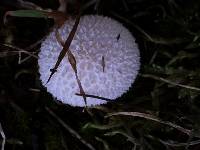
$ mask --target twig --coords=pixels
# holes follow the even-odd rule
[[[75,74],[76,80],[80,90],[80,94],[81,93],[86,106],[87,108],[87,103],[85,93],[80,80],[77,73],[77,68],[75,56],[73,55],[70,49],[69,48],[67,52],[68,60]],[[58,27],[56,30],[56,36],[57,40],[62,46],[64,49],[65,43],[62,39],[60,35],[59,36]]]
[[[45,35],[44,37],[43,37],[34,43],[25,48],[26,51],[28,51],[34,48],[42,42],[46,37]]]
[[[176,83],[172,81],[165,79],[164,78],[149,74],[140,74],[140,76],[146,78],[150,78],[160,81],[167,83],[172,85],[177,86],[188,89],[198,91],[200,91],[200,88],[195,87],[187,85],[183,85],[183,84]]]
[[[150,60],[149,63],[150,64],[152,64],[154,61],[158,53],[157,49],[153,54],[153,55]]]
[[[32,57],[30,56],[25,57],[27,58],[21,59],[19,64],[21,64],[25,62],[26,61]]]
[[[51,110],[47,107],[44,108],[49,112],[49,114],[55,118],[63,127],[69,131],[72,135],[78,139],[86,146],[91,150],[95,150],[95,149],[91,144],[87,142],[74,130],[70,127],[62,120]]]
[[[157,140],[163,144],[166,145],[174,147],[178,147],[191,146],[195,145],[200,144],[200,140],[198,140],[182,143],[181,141],[180,143],[171,141],[165,141],[161,139],[156,138],[150,135],[147,136],[147,137],[154,140]]]
[[[18,53],[18,64],[21,64],[26,61],[32,57],[38,59],[38,56],[37,56],[33,54],[37,52],[29,52],[25,50],[18,47],[7,44],[1,44],[3,45],[10,48],[18,50],[16,51],[10,51],[4,52],[0,52],[0,54],[4,54],[3,55],[1,55],[5,57],[7,53]],[[28,55],[28,56],[23,59],[22,58],[22,53],[24,53]]]
[[[16,51],[10,51],[8,52],[19,53],[24,53],[37,59],[38,59],[38,56],[34,55],[35,52],[29,52],[21,48],[7,44],[1,44],[3,45],[10,48],[18,50]]]
[[[200,144],[200,140],[193,141],[184,143],[178,143],[172,142],[164,141],[160,139],[159,141],[164,144],[175,147],[177,147],[190,146]]]
[[[154,115],[138,112],[117,112],[115,113],[111,113],[106,116],[107,117],[122,115],[128,116],[139,117],[143,118],[157,122],[159,122],[159,123],[167,125],[176,129],[188,135],[189,137],[192,133],[192,130],[186,129],[180,126],[168,121],[164,121],[155,116],[152,116]],[[195,137],[199,137],[199,135],[194,135]]]
[[[37,59],[38,57],[35,55],[34,54],[35,52],[30,53],[32,52],[22,51],[2,51],[4,52],[0,52],[0,57],[4,57],[9,56],[6,54],[11,53],[17,53],[12,55],[17,55],[15,54],[21,55],[18,53],[24,53],[30,56],[31,57],[33,57]]]
[[[19,55],[18,58],[18,64],[21,64],[21,52],[19,52],[18,55]]]
[[[54,66],[50,71],[51,71],[51,74],[50,74],[48,79],[46,83],[47,84],[50,80],[53,75],[54,75],[57,70],[57,69],[59,66],[61,62],[67,53],[68,53],[69,49],[70,46],[72,41],[77,29],[79,24],[80,18],[81,17],[80,14],[79,14],[76,19],[74,24],[67,38],[67,39],[64,44],[63,47],[62,51],[60,53]]]
[[[35,92],[39,93],[40,91],[40,89],[33,88],[29,88],[29,91]]]
[[[0,133],[3,139],[2,142],[1,150],[4,150],[6,141],[6,137],[2,128],[1,123],[0,124]]]
[[[111,102],[111,101],[115,101],[114,100],[102,97],[88,94],[85,94],[86,97],[91,97],[92,98],[99,99]],[[83,96],[83,94],[77,93],[74,94],[78,96]]]

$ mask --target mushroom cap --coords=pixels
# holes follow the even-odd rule
[[[95,15],[87,15],[81,17],[78,27],[72,42],[69,48],[76,60],[77,72],[85,94],[102,97],[114,100],[119,97],[124,93],[129,90],[137,75],[140,67],[140,57],[139,50],[134,38],[131,34],[122,24],[111,18]],[[38,60],[40,77],[42,84],[46,87],[48,92],[52,94],[55,98],[63,103],[75,106],[86,106],[82,96],[75,95],[76,93],[80,93],[75,74],[66,56],[62,61],[58,68],[56,73],[52,77],[50,81],[46,84],[51,72],[50,71],[54,66],[57,60],[58,56],[62,49],[62,47],[55,37],[56,30],[54,29],[42,43]],[[59,30],[60,36],[65,42],[74,24],[75,20],[69,18]],[[97,98],[87,97],[87,106],[91,106],[103,104],[108,101],[100,99]]]

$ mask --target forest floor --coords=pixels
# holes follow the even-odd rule
[[[200,2],[193,0],[188,1],[176,0],[83,0],[80,6],[84,8],[83,14],[96,14],[108,16],[117,20],[127,27],[136,39],[139,46],[141,58],[141,68],[138,76],[134,84],[128,92],[114,102],[110,102],[104,105],[88,108],[80,108],[62,104],[57,101],[49,94],[41,83],[38,70],[37,55],[40,49],[40,40],[46,36],[53,25],[52,19],[17,17],[8,17],[6,24],[3,22],[5,13],[8,11],[23,9],[22,4],[17,3],[17,0],[2,0],[0,3],[0,115],[0,144],[1,150],[96,150],[200,150],[200,32]],[[57,0],[45,0],[41,1],[31,0],[34,4],[43,8],[47,8],[55,10],[60,6]],[[72,13],[77,6],[72,1],[67,1],[68,14]]]

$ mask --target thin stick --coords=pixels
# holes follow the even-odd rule
[[[38,45],[43,41],[45,41],[43,40],[47,37],[45,36],[43,37],[39,40],[25,48],[26,51],[28,51],[34,48]]]
[[[74,130],[70,127],[62,120],[51,110],[47,107],[44,108],[49,112],[49,114],[55,118],[63,127],[69,131],[72,135],[78,139],[86,146],[91,150],[95,150],[95,149],[91,144],[87,142]]]
[[[94,95],[86,94],[84,95],[87,97],[91,97],[92,98],[99,99],[111,102],[111,101],[115,101],[114,100],[102,97]],[[74,94],[78,96],[83,96],[83,94],[77,93]]]
[[[200,91],[200,88],[195,87],[187,85],[185,85],[173,82],[173,81],[168,80],[161,77],[156,76],[149,74],[141,74],[139,75],[145,78],[150,78],[160,81],[167,83],[172,85],[177,86],[188,89],[198,91]]]
[[[6,141],[6,137],[2,128],[1,123],[0,124],[0,133],[3,139],[2,142],[1,150],[4,150]]]
[[[25,57],[27,58],[21,59],[20,64],[24,63],[26,61],[32,57],[30,56]]]
[[[167,125],[176,129],[188,135],[189,137],[192,133],[192,130],[186,129],[180,126],[168,121],[164,121],[155,116],[152,116],[154,115],[138,112],[118,112],[116,113],[111,113],[106,116],[107,117],[122,115],[128,116],[139,117],[143,118],[157,122],[159,122],[159,123]],[[199,137],[200,137],[199,135],[194,135],[192,136]]]
[[[18,52],[24,53],[37,59],[39,58],[35,55],[32,53],[36,53],[34,52],[29,52],[25,50],[18,47],[7,44],[1,44],[3,45],[10,48],[18,50],[16,51],[9,51],[11,54],[11,52],[16,53],[20,53]]]
[[[169,146],[176,147],[180,147],[191,146],[200,144],[200,140],[197,140],[183,143],[179,142],[171,141],[165,141],[158,138],[156,138],[150,135],[147,136],[147,137],[154,140],[157,140],[163,144]]]
[[[18,58],[18,64],[21,64],[21,52],[19,52],[18,55],[19,55]]]
[[[200,140],[193,141],[185,143],[176,143],[164,141],[160,139],[159,140],[160,142],[167,145],[175,147],[180,147],[187,146],[191,146],[200,144]]]

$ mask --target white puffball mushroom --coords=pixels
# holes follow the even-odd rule
[[[81,17],[78,27],[72,42],[69,48],[76,60],[77,65],[78,77],[80,80],[85,94],[98,96],[114,100],[129,90],[137,75],[140,67],[140,57],[139,50],[134,38],[131,34],[122,24],[111,18],[95,15],[87,15]],[[56,30],[53,30],[42,43],[38,60],[40,77],[42,84],[46,87],[48,92],[52,94],[55,98],[63,103],[75,106],[86,106],[82,96],[75,95],[80,92],[80,90],[72,67],[68,60],[67,56],[63,59],[58,68],[56,73],[52,77],[48,84],[47,81],[51,73],[50,71],[54,66],[57,60],[58,56],[62,49],[62,47],[56,37]],[[60,36],[65,42],[74,24],[75,20],[69,18],[59,30]],[[103,104],[108,101],[91,97],[87,97],[87,106],[91,106]]]

